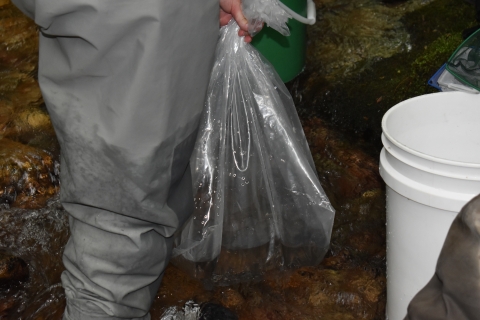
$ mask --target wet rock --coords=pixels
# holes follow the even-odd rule
[[[32,74],[37,69],[38,55],[38,30],[33,21],[24,15],[8,0],[0,0],[0,74],[5,69],[15,70]]]
[[[366,191],[381,188],[383,184],[378,171],[378,160],[374,159],[357,146],[350,144],[346,138],[339,132],[330,128],[324,121],[319,118],[313,118],[303,122],[305,135],[309,143],[317,170],[319,172],[321,181],[331,201],[334,195],[343,199],[359,197]]]
[[[42,150],[13,141],[9,139],[4,138],[0,140],[0,187],[0,202],[5,205],[23,208],[40,208],[45,206],[47,200],[54,196],[58,192],[59,186],[59,179],[58,164],[50,153]]]
[[[402,19],[406,12],[414,11],[430,2],[423,0],[412,0],[401,3],[395,6],[386,6],[379,1],[353,0],[316,0],[319,21],[307,31],[310,39],[321,39],[321,41],[313,41],[308,49],[308,65],[328,80],[335,82],[348,75],[368,67],[376,60],[387,58],[397,53],[411,50],[410,36]]]
[[[4,253],[0,253],[0,285],[10,283],[15,281],[19,281],[26,280],[28,277],[29,273],[27,264],[20,258],[10,255]]]
[[[12,71],[0,77],[0,92],[5,95],[5,99],[0,99],[0,137],[8,138],[25,144],[41,148],[58,158],[59,150],[58,142],[46,108],[43,102],[39,87],[35,79],[30,76],[20,72]]]
[[[10,121],[13,114],[14,110],[13,106],[11,104],[4,101],[0,101],[0,136],[3,136],[6,130],[8,122]]]
[[[170,263],[165,272],[161,287],[160,287],[151,309],[151,313],[152,319],[161,319],[162,315],[166,312],[169,307],[174,307],[178,310],[182,308],[187,301],[194,300],[199,304],[209,302],[218,302],[213,299],[214,292],[209,290],[205,290],[201,282],[192,278],[186,273],[171,264]]]
[[[29,305],[25,306],[25,310],[23,310],[21,314],[23,319],[46,320],[62,320],[63,315],[66,305],[66,300],[64,290],[61,283],[55,283],[47,288],[33,299],[33,300]]]
[[[385,278],[360,269],[338,270],[321,269],[312,267],[305,267],[288,273],[279,280],[269,275],[266,280],[270,287],[276,290],[284,290],[286,299],[289,305],[295,306],[299,309],[305,309],[305,313],[314,312],[320,313],[327,319],[332,319],[343,314],[346,320],[350,317],[357,319],[373,319],[379,315],[381,311],[378,303],[383,293]]]
[[[385,205],[385,197],[383,189],[377,189],[365,192],[362,196],[345,202],[341,205],[337,207],[336,217],[333,228],[331,240],[330,250],[326,258],[322,263],[323,266],[335,269],[355,268],[360,267],[381,274],[385,274],[386,268],[385,264],[386,254]]]
[[[0,6],[0,205],[7,206],[15,206],[23,208],[40,208],[45,206],[47,200],[58,192],[58,164],[59,148],[51,122],[44,105],[39,87],[35,78],[38,59],[38,32],[35,24],[8,1],[1,1]]]
[[[0,136],[19,142],[23,144],[41,149],[49,153],[53,156],[54,160],[58,160],[60,148],[52,125],[48,114],[44,106],[35,106],[27,105],[23,107],[8,108],[13,111],[6,111],[4,118],[8,118],[7,123],[3,125],[3,132],[0,130]]]
[[[0,296],[0,319],[8,319],[7,317],[10,310],[14,307],[15,303],[15,298],[12,296]]]
[[[218,290],[216,296],[217,300],[224,306],[228,308],[240,308],[245,301],[243,297],[238,291],[233,288],[221,288],[221,290]]]
[[[207,303],[201,306],[201,308],[199,320],[238,320],[238,316],[230,310],[219,304],[211,303]]]
[[[0,249],[6,250],[9,254],[20,258],[28,264],[29,275],[28,280],[6,287],[0,288],[0,302],[13,298],[9,304],[13,306],[4,310],[6,314],[5,318],[0,317],[0,319],[36,319],[60,320],[65,306],[65,297],[60,282],[60,275],[64,269],[61,258],[63,251],[69,235],[67,214],[59,202],[59,196],[57,195],[48,201],[45,207],[36,210],[16,208],[0,209]]]

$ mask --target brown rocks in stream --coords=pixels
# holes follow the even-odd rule
[[[26,17],[8,1],[1,0],[0,5],[0,206],[6,206],[35,209],[44,207],[47,201],[59,191],[58,168],[59,146],[49,117],[44,105],[39,87],[35,78],[36,74],[38,58],[38,31],[33,21]]]
[[[22,286],[29,278],[29,273],[28,266],[24,260],[18,257],[8,254],[0,252],[0,319],[10,319],[12,311],[18,303],[18,288]]]
[[[0,187],[0,199],[1,203],[23,208],[40,208],[45,206],[47,200],[57,193],[58,189],[58,164],[54,159],[52,155],[45,151],[4,138],[0,140]]]
[[[365,191],[378,189],[382,187],[382,182],[378,170],[378,160],[374,159],[359,148],[346,140],[340,133],[328,127],[324,121],[319,118],[314,118],[304,121],[303,126],[314,160],[317,170],[321,175],[320,177],[325,190],[328,194],[331,201],[333,196],[337,195],[343,198],[355,198],[361,196]]]
[[[11,4],[9,0],[0,0],[0,74],[2,79],[4,74],[12,70],[16,70],[23,73],[33,75],[37,67],[38,55],[38,37],[37,28],[33,21],[25,16],[15,7]],[[4,95],[3,87],[0,94]]]
[[[64,269],[61,259],[63,250],[69,236],[67,214],[60,204],[57,196],[49,200],[43,208],[39,209],[4,208],[0,210],[0,251],[8,253],[6,261],[13,261],[18,266],[12,269],[17,271],[19,266],[25,266],[19,259],[23,260],[28,268],[28,278],[23,281],[11,281],[8,285],[0,286],[0,319],[60,320],[65,306],[65,298],[64,291],[60,283],[60,275]],[[18,275],[26,274],[22,271]]]

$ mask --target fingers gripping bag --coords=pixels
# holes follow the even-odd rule
[[[319,264],[328,250],[334,216],[334,211],[318,180],[314,164],[292,99],[287,89],[273,68],[256,49],[239,37],[237,24],[232,20],[228,25],[222,28],[216,51],[216,56],[195,148],[191,160],[195,206],[194,214],[177,233],[175,243],[172,262],[195,277],[213,285],[225,285],[258,279],[267,271],[273,268],[287,268]],[[283,34],[289,33],[285,24],[289,16],[278,5],[277,0],[243,0],[244,10],[253,32],[264,22]]]

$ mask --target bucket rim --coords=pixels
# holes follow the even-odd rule
[[[401,143],[390,135],[388,131],[386,123],[391,115],[393,113],[404,105],[410,103],[414,100],[419,100],[432,95],[471,95],[473,94],[461,92],[437,92],[439,93],[434,93],[417,96],[403,101],[395,105],[388,110],[384,115],[382,119],[382,132],[389,141],[399,148],[406,152],[414,155],[431,161],[449,165],[456,166],[476,168],[480,168],[480,163],[464,162],[445,159],[429,155],[415,150]]]
[[[316,22],[316,11],[315,4],[313,0],[307,0],[307,16],[306,18],[300,15],[291,9],[286,5],[280,1],[278,1],[278,5],[284,10],[294,19],[300,22],[301,23],[309,25],[314,25]]]

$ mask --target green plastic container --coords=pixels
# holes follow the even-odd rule
[[[256,35],[253,39],[252,44],[255,47],[272,63],[283,82],[288,82],[294,79],[304,69],[306,56],[306,25],[294,19],[289,19],[287,24],[290,30],[290,36],[286,37],[282,35],[273,29],[268,27],[264,27],[261,32]],[[307,13],[307,0],[279,0],[291,9],[302,16],[306,17]]]

